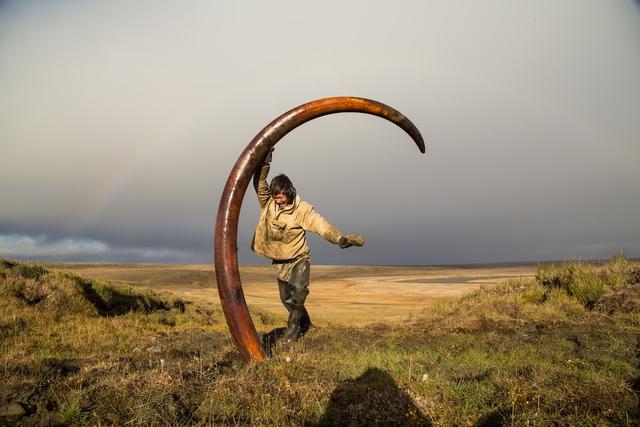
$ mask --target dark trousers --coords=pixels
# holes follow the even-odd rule
[[[302,259],[296,263],[292,271],[291,277],[288,282],[278,279],[279,292],[282,303],[287,309],[289,313],[288,323],[287,325],[288,329],[299,329],[301,334],[307,332],[311,323],[309,315],[304,305],[304,303],[309,292],[308,288],[309,284],[310,268],[310,263],[309,259]]]

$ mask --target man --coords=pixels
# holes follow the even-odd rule
[[[315,211],[312,205],[301,200],[289,178],[283,174],[275,176],[268,186],[267,181],[273,151],[273,147],[260,167],[259,179],[254,184],[261,210],[252,243],[252,250],[258,254],[272,260],[278,283],[281,301],[289,313],[287,328],[283,337],[288,342],[295,341],[309,329],[311,322],[304,304],[308,291],[310,268],[310,251],[306,239],[306,231],[315,232],[330,242],[338,245],[343,249],[352,246],[362,246],[365,238],[361,235],[344,235]]]

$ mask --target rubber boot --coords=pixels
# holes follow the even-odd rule
[[[301,327],[301,336],[305,334],[306,334],[312,325],[310,317],[305,307],[303,306],[302,308],[303,312],[300,323]]]
[[[294,342],[300,337],[301,333],[301,327],[302,311],[300,307],[295,307],[289,317],[289,321],[286,329],[284,333],[283,338],[285,342]]]
[[[308,259],[303,259],[294,266],[289,283],[290,297],[285,302],[285,306],[289,309],[291,307],[288,325],[283,338],[289,342],[295,341],[308,330],[311,323],[308,313],[304,305],[308,291],[310,268],[310,263]]]
[[[298,322],[300,325],[300,330],[297,335],[304,335],[309,329],[311,325],[311,321],[306,308],[302,307],[302,315],[299,322],[294,317],[294,305],[292,302],[292,287],[289,283],[277,278],[281,301],[288,312],[287,328],[291,328],[292,330],[290,338],[296,335],[297,328],[294,327]]]
[[[291,287],[288,282],[284,281],[280,279],[277,279],[278,283],[280,298],[282,303],[287,310],[289,314],[287,324],[291,323],[291,315],[293,308],[291,301]]]

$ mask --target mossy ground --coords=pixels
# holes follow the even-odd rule
[[[536,280],[522,280],[480,290],[461,299],[441,305],[403,323],[380,323],[363,328],[337,327],[313,328],[299,343],[276,347],[271,358],[261,363],[247,363],[240,358],[229,337],[221,310],[151,292],[90,280],[28,264],[0,260],[0,424],[49,425],[60,424],[229,425],[629,425],[638,423],[640,304],[640,264],[618,257],[601,266],[573,262],[559,267],[541,266]],[[267,333],[282,319],[252,306],[257,329]]]

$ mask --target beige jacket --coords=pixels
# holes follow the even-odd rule
[[[297,195],[293,205],[288,205],[283,209],[279,209],[271,196],[266,179],[270,168],[270,164],[263,164],[258,185],[256,190],[261,210],[259,220],[255,231],[251,248],[258,255],[275,260],[289,260],[309,255],[310,250],[306,241],[305,231],[313,231],[332,243],[337,244],[341,235],[340,230],[333,226],[315,211],[312,205],[303,201]]]

